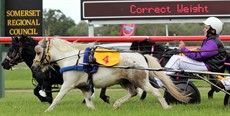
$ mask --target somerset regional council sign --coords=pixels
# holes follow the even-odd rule
[[[212,0],[195,0],[191,1],[185,0],[171,1],[161,0],[125,0],[127,1],[121,0],[107,0],[109,1],[103,0],[81,0],[81,19],[84,20],[92,20],[115,19],[140,19],[163,18],[180,18],[195,17],[193,18],[200,17],[216,16],[221,17],[230,17],[230,0],[220,0],[216,1]]]
[[[42,33],[42,0],[6,0],[5,3],[5,36],[12,36],[19,35],[23,34],[33,36],[40,36],[44,35]]]

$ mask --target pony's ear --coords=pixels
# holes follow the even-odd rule
[[[31,39],[31,36],[30,36],[23,34],[21,36],[22,39],[26,41],[26,40]]]
[[[10,37],[12,38],[12,43],[14,43],[16,41],[17,42],[16,38],[17,40],[17,37],[15,36]]]
[[[19,46],[20,40],[19,42],[20,38],[19,36],[13,36],[12,39],[12,46],[16,47]]]
[[[45,37],[43,39],[39,41],[39,44],[44,47],[46,47],[46,42],[47,44],[48,39],[49,38]]]
[[[23,34],[22,33],[21,38],[27,38],[27,35]]]
[[[46,37],[45,37],[41,40],[39,41],[42,42],[42,45],[45,41],[46,43]]]
[[[19,40],[17,41],[26,41],[27,39],[27,35],[23,34],[20,36],[19,35]]]
[[[49,41],[48,37],[44,37],[43,39],[43,43],[47,43],[47,41]]]
[[[46,41],[50,40],[48,38],[48,37],[45,37]]]
[[[44,42],[48,41],[48,37],[45,37],[40,41]]]
[[[13,36],[12,39],[13,40],[17,42],[18,43],[19,42],[21,37],[19,36]]]
[[[11,36],[12,40],[15,40],[16,36],[12,36],[12,38]]]

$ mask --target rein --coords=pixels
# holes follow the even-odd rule
[[[39,62],[43,65],[53,64],[59,61],[69,58],[76,56],[78,56],[77,64],[79,59],[80,59],[80,55],[85,53],[80,53],[80,49],[78,53],[79,54],[76,54],[69,56],[58,59],[53,61],[49,61],[47,58],[47,56],[50,60],[50,57],[48,53],[50,48],[49,49],[50,43],[50,41],[46,41],[45,45],[40,46],[43,48],[43,52],[44,54],[42,56],[41,60],[34,60],[34,62]],[[47,63],[44,63],[45,60]]]
[[[50,57],[51,56],[47,55],[48,50],[47,49],[45,53],[44,51],[45,55],[44,53],[42,57],[43,60],[40,60],[42,61],[46,60],[48,62],[46,63],[40,62],[44,65],[52,64],[62,60],[76,56],[78,56],[78,60],[79,60],[80,57],[79,57],[81,54],[85,54],[85,52],[81,53],[80,52],[79,50],[78,54],[76,54],[69,56],[65,57],[52,61],[49,62],[46,58],[46,56]],[[165,54],[171,53],[169,54],[184,53],[189,53],[204,52],[211,52],[216,51],[221,52],[225,52],[227,51],[213,50],[205,50],[201,51],[191,51],[187,52],[171,51],[165,52]],[[140,51],[137,53],[144,54],[151,54],[152,57],[153,53],[157,53],[157,51],[151,51],[154,50],[154,46],[150,52],[148,51]],[[136,51],[128,50],[117,50],[117,51],[108,51],[111,52],[115,52],[119,51],[117,52],[126,53],[136,53]],[[101,50],[103,51],[96,51],[99,52],[107,52],[105,51]],[[35,62],[39,62],[40,61],[35,61]],[[78,64],[78,61],[77,62],[76,64]],[[90,52],[92,52],[91,50]],[[45,49],[44,50],[45,52]]]
[[[80,53],[80,50],[78,54],[76,54],[69,56],[58,59],[50,62],[44,63],[42,64],[45,65],[52,64],[62,60],[76,56],[78,56],[78,58],[79,60],[79,56],[82,54],[83,54],[85,53]]]

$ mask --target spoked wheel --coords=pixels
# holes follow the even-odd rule
[[[226,106],[230,106],[230,95],[226,94],[224,98],[224,105]],[[229,90],[228,92],[230,92]]]
[[[175,81],[174,84],[182,91],[184,95],[190,94],[191,92],[191,95],[189,97],[192,99],[188,102],[191,103],[200,103],[201,99],[200,97],[200,93],[196,86],[190,81],[188,83],[185,81]],[[166,100],[166,101],[169,105],[171,103],[180,104],[183,103],[177,100],[172,96],[171,95],[169,92],[165,91],[164,96]]]

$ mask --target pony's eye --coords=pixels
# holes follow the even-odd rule
[[[35,53],[38,55],[39,55],[42,53],[40,52]]]

